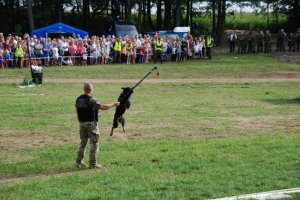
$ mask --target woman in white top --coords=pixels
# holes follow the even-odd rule
[[[105,64],[107,64],[109,62],[110,56],[109,57],[110,53],[110,42],[107,40],[105,40],[104,45],[103,51],[104,49],[103,55],[104,53],[104,60],[105,58],[104,63]]]
[[[200,49],[199,41],[196,40],[194,44],[194,55],[197,57],[195,58],[199,58],[199,47]]]
[[[52,51],[53,61],[52,65],[58,65],[59,54],[58,50],[59,51],[56,43],[54,43],[52,49],[51,48]]]

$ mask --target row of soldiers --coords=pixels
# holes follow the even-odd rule
[[[249,31],[248,33],[242,34],[238,36],[233,32],[229,35],[228,39],[230,46],[230,52],[235,52],[235,44],[237,41],[238,49],[238,53],[242,54],[257,53],[270,53],[272,50],[272,36],[270,32],[268,31],[264,31],[266,32],[261,31],[257,34],[256,35]],[[296,33],[290,33],[288,36],[285,32],[282,28],[277,35],[276,47],[276,51],[281,52],[286,50],[286,44],[287,42],[289,52],[290,51],[300,51],[300,28],[299,30],[298,28]]]

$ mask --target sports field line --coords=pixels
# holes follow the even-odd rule
[[[300,193],[300,187],[296,187],[298,188],[293,188],[287,189],[270,191],[266,192],[256,193],[243,195],[237,196],[226,197],[222,198],[214,199],[212,200],[238,200],[255,199],[259,200],[276,199],[290,197],[286,195],[289,194],[296,193]]]
[[[147,79],[143,82],[150,83],[245,83],[266,82],[300,82],[300,77],[298,78],[289,78],[283,77],[285,78],[275,77],[272,77],[268,78],[153,78]],[[82,83],[86,82],[95,83],[134,83],[139,81],[141,79],[127,79],[105,78],[98,78],[100,79],[94,78],[58,78],[46,78],[42,81],[45,83]],[[5,79],[0,79],[0,83],[17,83],[21,81],[21,79],[13,78],[3,78]]]

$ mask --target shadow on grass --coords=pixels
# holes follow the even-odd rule
[[[262,100],[268,103],[270,103],[278,105],[293,104],[300,104],[300,97],[296,98],[290,99],[270,99]]]

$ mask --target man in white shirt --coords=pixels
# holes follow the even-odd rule
[[[235,42],[237,39],[237,34],[236,36],[235,32],[231,32],[231,34],[229,36],[228,41],[229,39],[230,49],[230,53],[234,53],[235,49]]]

